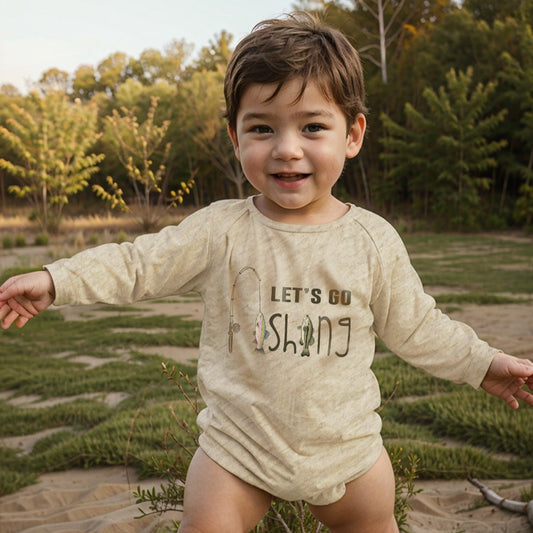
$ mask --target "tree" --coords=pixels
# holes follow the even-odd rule
[[[393,177],[407,179],[407,185],[416,194],[424,193],[426,210],[429,206],[443,224],[459,230],[476,227],[484,214],[480,208],[480,193],[490,188],[491,180],[485,173],[496,165],[495,154],[505,146],[505,140],[489,140],[495,128],[504,118],[505,110],[492,114],[487,114],[496,83],[479,84],[471,91],[473,68],[458,73],[453,69],[447,74],[447,87],[441,87],[438,92],[428,87],[423,94],[429,110],[426,117],[409,104],[404,107],[408,120],[408,125],[404,127],[394,123],[384,114],[382,119],[390,137],[382,140],[387,151],[382,158],[398,164],[392,172]],[[415,174],[422,171],[422,175]]]
[[[232,34],[224,30],[223,30],[218,34],[214,38],[210,40],[208,46],[203,47],[198,54],[198,58],[194,61],[193,68],[194,71],[216,71],[221,66],[225,67],[229,60],[231,53],[231,43],[233,39]]]
[[[97,67],[99,90],[104,92],[109,95],[113,95],[120,85],[127,77],[127,69],[128,59],[126,54],[122,52],[115,52],[99,63]]]
[[[525,221],[525,226],[528,228],[533,220],[533,96],[531,88],[531,83],[528,86],[530,90],[527,101],[525,98],[523,107],[525,111],[521,121],[522,127],[518,134],[521,139],[530,147],[527,164],[520,165],[520,171],[524,181],[519,189],[520,196],[516,202],[515,211],[515,219]],[[529,78],[533,81],[533,70],[529,70]]]
[[[124,211],[135,211],[142,224],[143,230],[150,231],[156,227],[161,215],[159,207],[167,203],[174,205],[183,201],[183,196],[190,193],[193,183],[193,176],[186,182],[181,183],[181,188],[177,191],[167,191],[167,181],[166,164],[169,155],[171,144],[164,140],[170,123],[168,120],[159,125],[154,122],[159,99],[153,96],[146,120],[140,124],[134,110],[122,108],[121,113],[114,109],[111,116],[106,117],[109,130],[113,139],[116,152],[121,163],[126,170],[134,193],[134,202],[128,202],[123,191],[110,175],[107,179],[110,191],[99,185],[93,185],[93,189],[100,197],[109,202],[112,208],[119,208]]]
[[[94,67],[90,65],[80,65],[74,73],[74,77],[72,82],[73,98],[79,98],[84,101],[88,101],[97,93],[99,88]]]
[[[389,34],[393,23],[403,6],[406,0],[401,0],[394,9],[391,17],[387,23],[385,23],[385,10],[390,0],[374,0],[374,6],[371,6],[369,0],[359,0],[358,3],[362,5],[376,20],[378,24],[379,52],[379,60],[375,60],[374,56],[370,55],[367,56],[380,67],[382,74],[382,80],[385,85],[388,81],[387,64],[387,34]],[[366,50],[374,47],[377,45],[371,44],[361,50],[363,54]]]
[[[9,186],[9,191],[19,197],[28,199],[43,230],[53,232],[57,231],[61,221],[63,209],[70,197],[84,189],[88,184],[91,177],[98,169],[97,164],[104,158],[102,154],[87,153],[98,138],[96,110],[94,106],[83,106],[79,100],[73,104],[68,101],[66,96],[60,92],[51,92],[42,97],[34,91],[25,101],[24,107],[13,102],[10,107],[12,115],[0,129],[0,137],[9,147],[13,155],[8,158],[0,158],[0,168],[18,179],[19,185]]]
[[[60,92],[67,93],[70,87],[69,74],[65,71],[55,68],[51,68],[43,73],[38,83],[40,89],[45,93],[52,92]]]
[[[164,48],[163,53],[155,49],[147,49],[142,52],[138,59],[130,59],[127,69],[127,75],[139,81],[144,85],[151,85],[159,81],[163,80],[171,84],[175,84],[179,82],[183,74],[185,64],[190,56],[192,49],[192,45],[187,44],[184,40],[174,40]]]
[[[515,209],[515,219],[530,224],[531,214],[527,214],[528,209],[533,211],[533,206],[527,206],[531,202],[532,192],[530,188],[533,181],[533,33],[529,25],[520,24],[514,19],[506,19],[505,22],[495,21],[494,30],[498,35],[498,40],[505,43],[505,50],[498,56],[500,69],[498,73],[500,105],[505,105],[509,110],[509,119],[503,132],[510,145],[502,154],[500,165],[504,179],[502,185],[500,199],[500,210],[504,208],[506,196],[519,195]]]
[[[508,17],[514,17],[520,11],[523,4],[525,3],[524,0],[464,0],[462,5],[463,9],[469,10],[478,19],[483,20],[489,24],[493,24],[496,19],[500,19],[503,20]]]
[[[179,90],[181,97],[187,104],[190,123],[186,127],[191,133],[194,144],[206,155],[211,159],[213,165],[235,186],[238,197],[242,198],[244,194],[244,188],[245,178],[239,163],[235,157],[227,131],[226,122],[224,118],[224,106],[222,98],[223,92],[223,83],[224,75],[220,67],[215,71],[209,71],[195,72],[188,81],[183,83]]]
[[[8,96],[13,98],[21,96],[21,94],[19,90],[15,85],[8,83],[9,84],[4,84],[0,85],[0,95]]]
[[[396,42],[397,54],[406,31],[416,32],[418,27],[429,24],[434,24],[443,14],[452,9],[450,0],[353,0],[354,9],[352,15],[356,24],[352,34],[362,58],[366,59],[375,65],[380,69],[382,82],[386,85],[389,81],[388,57],[391,46]]]

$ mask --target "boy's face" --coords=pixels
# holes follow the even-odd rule
[[[346,159],[356,156],[362,145],[365,127],[365,118],[360,114],[347,130],[346,118],[337,104],[327,98],[315,83],[308,84],[301,98],[296,100],[301,88],[301,80],[295,79],[285,83],[274,99],[269,100],[277,85],[253,84],[244,91],[237,115],[235,131],[230,127],[229,132],[238,159],[248,180],[261,193],[256,202],[257,208],[270,218],[286,223],[312,224],[326,222],[338,218],[346,212],[346,206],[332,196],[332,188],[341,174]]]

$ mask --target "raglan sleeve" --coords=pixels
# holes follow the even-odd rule
[[[479,388],[494,356],[498,351],[479,338],[473,329],[464,323],[450,319],[437,308],[434,299],[424,291],[420,278],[411,263],[406,248],[395,230],[389,226],[382,234],[376,245],[378,255],[380,259],[380,270],[372,303],[375,331],[388,348],[409,363],[435,376],[462,384],[469,384],[475,388]]]
[[[199,290],[209,264],[209,259],[212,223],[209,209],[203,209],[184,219],[179,225],[166,227],[158,233],[139,236],[132,242],[126,242],[121,244],[109,243],[85,250],[69,258],[61,259],[44,267],[52,276],[56,293],[55,305],[71,304],[76,305],[96,303],[121,304],[128,304],[136,301]]]

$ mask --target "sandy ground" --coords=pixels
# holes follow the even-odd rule
[[[0,529],[1,533],[94,532],[117,533],[162,531],[176,516],[150,517],[135,519],[139,512],[132,493],[139,483],[134,472],[123,467],[77,470],[42,475],[37,484],[0,499]],[[494,532],[525,533],[533,531],[524,515],[515,514],[482,504],[483,499],[478,490],[465,480],[461,481],[419,481],[416,486],[423,491],[412,499],[408,525],[411,533],[452,532]],[[475,328],[480,336],[492,344],[519,356],[533,359],[533,303],[487,306],[462,306],[461,310],[451,313],[452,317],[466,322]],[[194,318],[202,318],[201,302],[142,303],[145,312],[186,314]],[[533,479],[513,481],[485,481],[487,485],[504,497],[519,500],[521,488],[530,488],[533,483]],[[197,350],[165,346],[165,356],[180,362],[190,362],[196,360]],[[27,453],[36,441],[45,435],[4,439],[3,443]],[[62,311],[69,320],[98,315],[98,309],[89,307],[79,308],[63,307]],[[143,487],[159,486],[159,480],[148,480],[141,483]],[[121,398],[109,397],[104,400],[111,405]],[[427,291],[436,293],[439,289],[430,287]]]
[[[139,483],[134,472],[123,467],[112,467],[44,474],[38,483],[0,500],[0,532],[5,533],[54,533],[58,532],[81,533],[97,532],[102,533],[150,533],[162,530],[174,520],[179,519],[179,513],[167,513],[164,517],[152,516],[140,518],[139,506],[135,502],[133,492],[139,485],[147,490],[161,483],[157,480],[145,480]]]

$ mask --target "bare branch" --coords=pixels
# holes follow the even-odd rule
[[[377,19],[378,18],[378,14],[371,8],[370,7],[366,1],[367,0],[358,0],[361,5],[367,10],[370,12],[373,17]]]

